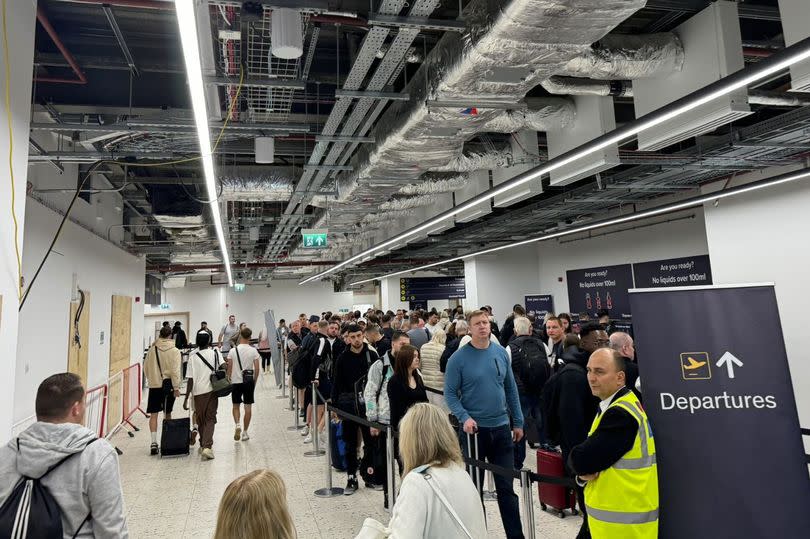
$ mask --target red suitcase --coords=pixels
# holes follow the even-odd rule
[[[539,482],[538,486],[539,498],[541,507],[545,512],[549,506],[563,519],[566,515],[565,510],[570,508],[573,514],[577,514],[576,506],[577,500],[575,491],[560,485],[556,485]],[[564,469],[561,453],[543,450],[537,450],[537,466],[538,474],[556,477],[564,477]]]

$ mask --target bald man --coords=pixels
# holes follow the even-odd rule
[[[632,537],[638,539],[655,539],[658,535],[658,518],[659,500],[655,443],[648,419],[637,397],[625,385],[625,359],[613,349],[599,348],[590,355],[587,368],[588,383],[594,396],[600,399],[599,412],[593,422],[586,440],[572,449],[568,461],[570,467],[576,474],[577,483],[584,486],[584,499],[587,512],[587,526],[593,539],[608,539],[618,537]]]
[[[624,358],[626,366],[626,386],[632,390],[641,401],[641,394],[636,388],[636,381],[639,376],[639,370],[636,361],[636,354],[632,337],[628,334],[624,332],[615,332],[610,335],[610,347],[617,352]]]

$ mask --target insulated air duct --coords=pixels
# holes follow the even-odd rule
[[[281,59],[293,59],[300,58],[303,53],[303,28],[301,15],[300,11],[284,8],[272,9],[271,18],[271,55]]]

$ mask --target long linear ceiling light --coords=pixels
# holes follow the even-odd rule
[[[195,123],[199,139],[201,156],[208,199],[214,225],[228,279],[229,286],[233,286],[233,280],[227,242],[226,244],[217,197],[213,160],[212,156],[210,135],[201,65],[194,0],[175,0],[176,11],[193,109]]]
[[[810,178],[810,169],[803,169],[799,171],[781,175],[721,191],[698,196],[684,200],[626,215],[609,218],[585,225],[550,234],[546,234],[506,245],[485,249],[433,263],[376,277],[351,283],[349,286],[359,285],[372,281],[427,269],[473,257],[483,255],[532,243],[545,241],[561,237],[661,215],[696,207],[705,203],[746,193],[781,184],[803,179]]]
[[[303,284],[321,278],[371,254],[436,226],[449,218],[531,181],[539,180],[542,176],[607,147],[613,144],[624,143],[643,131],[666,122],[693,109],[783,70],[800,61],[810,58],[810,38],[806,38],[764,60],[721,79],[669,104],[590,141],[512,179],[428,220],[422,224],[361,252],[326,270],[303,280],[298,284]]]

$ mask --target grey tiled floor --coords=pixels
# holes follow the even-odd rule
[[[162,458],[149,456],[149,435],[146,419],[141,415],[135,417],[135,423],[141,430],[130,437],[120,430],[111,441],[121,449],[120,466],[130,534],[134,539],[159,538],[207,538],[213,535],[218,504],[226,486],[235,478],[249,471],[263,467],[272,468],[282,475],[287,486],[288,502],[300,538],[344,539],[354,537],[367,516],[386,523],[389,517],[382,508],[382,493],[362,488],[352,497],[316,498],[313,491],[325,486],[325,457],[307,458],[302,454],[313,446],[304,444],[298,432],[286,430],[294,421],[292,412],[285,410],[287,401],[275,397],[281,393],[271,386],[273,376],[262,376],[259,381],[249,442],[234,442],[230,399],[221,399],[214,445],[215,460],[202,462],[194,449],[190,457]],[[575,537],[581,522],[580,517],[559,518],[541,511],[535,494],[535,524],[538,537],[560,539]],[[504,537],[496,501],[486,501],[490,537]],[[334,486],[345,486],[345,474],[334,472]],[[526,461],[533,460],[534,451],[530,451]],[[179,400],[174,411],[180,412]]]

